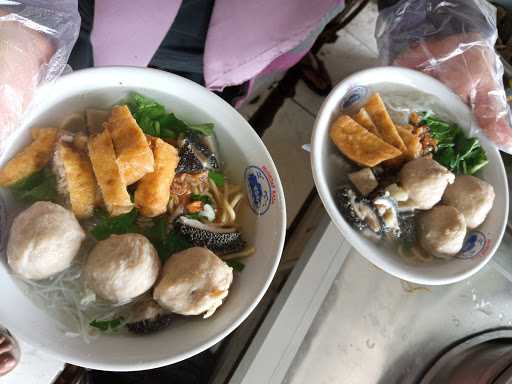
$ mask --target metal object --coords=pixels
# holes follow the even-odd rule
[[[498,378],[503,384],[512,379],[512,372],[510,369],[512,365],[512,328],[486,332],[468,338],[451,348],[439,358],[429,370],[419,384],[452,383],[479,384],[495,384]]]

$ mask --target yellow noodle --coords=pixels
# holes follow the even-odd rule
[[[211,191],[212,191],[215,198],[218,199],[219,197],[219,192],[217,187],[215,183],[210,179],[208,180],[210,187]]]
[[[229,204],[234,210],[236,206],[243,197],[243,195],[244,194],[240,193],[236,195],[235,196],[231,201]]]

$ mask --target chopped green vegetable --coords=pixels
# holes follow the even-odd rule
[[[427,125],[430,129],[431,136],[438,141],[437,150],[434,155],[434,159],[455,173],[472,175],[484,167],[488,162],[485,152],[481,147],[478,139],[471,137],[466,137],[461,129],[455,124],[446,122],[436,117],[424,115],[422,124]]]
[[[200,213],[196,212],[197,213],[190,213],[185,216],[189,218],[191,219],[198,220],[202,217],[201,216]]]
[[[166,243],[167,250],[168,252],[168,256],[169,256],[177,252],[179,252],[192,247],[193,245],[190,243],[178,233],[176,232],[171,232],[167,238]]]
[[[223,187],[225,179],[223,174],[222,173],[210,170],[208,173],[208,177],[219,187]]]
[[[128,213],[113,217],[109,216],[108,213],[102,210],[96,210],[96,215],[100,218],[100,222],[89,232],[98,240],[103,240],[114,234],[137,233],[139,232],[136,220],[138,216],[138,210],[134,209]]]
[[[213,123],[205,123],[203,124],[191,124],[190,123],[189,128],[197,133],[207,136],[211,136],[213,135],[214,125]]]
[[[52,171],[47,166],[39,171],[14,184],[10,188],[15,199],[28,202],[43,201],[54,201],[57,197],[56,178]]]
[[[184,250],[193,246],[178,233],[169,231],[167,223],[168,223],[167,218],[164,216],[157,219],[156,220],[154,225],[145,231],[145,236],[151,241],[158,253],[163,263],[171,254]]]
[[[119,317],[111,320],[97,320],[95,319],[89,323],[90,326],[98,329],[103,332],[110,330],[110,331],[114,331],[121,325],[124,320],[124,318],[123,317]]]
[[[195,194],[191,194],[190,199],[193,201],[200,201],[206,204],[212,204],[212,202],[211,198],[207,195]]]
[[[244,264],[238,260],[230,260],[226,261],[226,264],[235,270],[235,271],[240,272],[245,268],[245,264]]]
[[[134,92],[129,99],[128,106],[131,112],[141,128],[146,134],[167,139],[177,139],[180,133],[194,133],[209,136],[213,134],[214,124],[210,123],[198,124],[189,124],[178,118],[172,113],[167,113],[164,106],[151,99]]]

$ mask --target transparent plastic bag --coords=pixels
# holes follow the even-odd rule
[[[495,52],[494,47],[497,38],[496,17],[496,9],[484,0],[402,0],[394,5],[381,11],[378,18],[375,33],[381,59],[385,64],[401,66],[417,69],[442,81],[470,105],[481,128],[490,139],[502,150],[512,154],[512,129],[510,123],[510,115],[502,80],[503,68],[500,58]]]
[[[37,87],[42,84],[53,81],[67,68],[67,60],[79,33],[80,19],[78,12],[77,0],[58,0],[54,1],[40,0],[23,0],[22,2],[5,0],[0,0],[0,154],[4,151],[6,141],[20,123],[30,104]]]

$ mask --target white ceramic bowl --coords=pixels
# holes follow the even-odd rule
[[[256,246],[256,253],[245,261],[246,268],[236,275],[227,300],[210,319],[192,317],[179,321],[164,331],[142,337],[126,335],[102,336],[88,344],[78,337],[66,337],[51,317],[34,305],[17,287],[5,261],[6,236],[15,204],[4,190],[0,192],[0,261],[0,323],[9,329],[18,337],[37,348],[69,363],[97,369],[130,371],[153,368],[174,363],[192,356],[214,345],[235,329],[253,310],[269,286],[277,267],[284,243],[286,224],[284,195],[276,168],[263,143],[243,117],[222,99],[199,85],[177,76],[157,70],[125,67],[106,67],[79,71],[62,77],[52,86],[42,91],[30,115],[9,144],[8,149],[0,158],[1,166],[28,140],[30,127],[54,125],[69,113],[92,107],[101,108],[110,107],[133,91],[155,99],[182,118],[192,123],[214,122],[222,159],[226,165],[226,173],[231,180],[246,186],[248,197],[241,218],[242,230],[247,242]],[[260,188],[261,195],[255,199],[250,189]]]
[[[417,71],[395,67],[380,67],[355,73],[336,86],[325,100],[317,116],[312,137],[311,154],[312,168],[316,187],[329,215],[339,230],[361,255],[383,270],[399,278],[419,284],[436,285],[449,284],[465,279],[478,271],[490,260],[500,243],[506,226],[509,202],[507,182],[504,166],[498,150],[484,135],[473,131],[477,124],[470,110],[458,97],[439,81]],[[333,196],[333,192],[337,186],[347,181],[347,164],[336,147],[331,141],[328,134],[331,124],[343,111],[359,107],[374,91],[379,91],[386,103],[390,96],[396,97],[393,103],[395,107],[421,105],[423,99],[430,104],[422,107],[441,113],[460,125],[465,132],[471,131],[480,141],[488,156],[489,163],[478,176],[493,185],[496,193],[494,206],[483,224],[468,235],[463,252],[451,260],[437,259],[431,262],[410,262],[399,256],[393,247],[387,248],[364,237],[347,223],[337,208]]]

